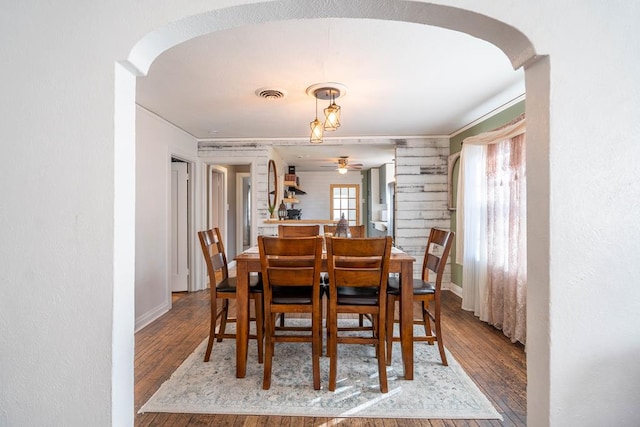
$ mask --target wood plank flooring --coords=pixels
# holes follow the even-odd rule
[[[503,416],[504,421],[492,420],[428,420],[357,418],[337,419],[317,417],[250,416],[149,413],[135,415],[135,426],[230,426],[243,427],[266,426],[295,427],[363,426],[384,427],[407,426],[436,427],[451,426],[455,427],[468,426],[478,427],[491,426],[526,426],[526,360],[523,345],[513,344],[498,330],[477,319],[473,314],[461,310],[459,297],[449,292],[443,292],[443,331],[445,345]],[[208,290],[194,293],[174,294],[173,309],[135,335],[135,411],[139,409],[208,334],[209,310]]]

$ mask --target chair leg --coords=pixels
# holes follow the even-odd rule
[[[386,361],[387,365],[391,366],[392,354],[393,338],[393,334],[395,314],[395,296],[391,295],[388,295],[387,300],[387,308],[386,331]]]
[[[336,338],[337,330],[337,319],[335,319],[333,314],[330,314],[330,318],[328,320],[328,334],[329,334],[327,347],[327,351],[330,358],[329,381],[329,385],[328,387],[329,391],[335,391],[336,387],[337,379],[337,336]]]
[[[386,336],[385,332],[386,326],[386,322],[382,323],[380,318],[375,318],[377,323],[380,327],[376,330],[376,334],[378,339],[376,346],[376,350],[377,354],[380,386],[380,390],[383,394],[388,392],[388,386],[387,373],[386,368],[387,364],[385,356],[385,352]]]
[[[256,333],[258,352],[258,363],[263,363],[264,347],[264,325],[263,302],[263,297],[261,293],[257,293],[253,296],[256,316]]]
[[[217,320],[217,306],[215,294],[211,298],[210,306],[211,314],[210,325],[210,329],[208,341],[207,348],[204,359],[204,362],[208,362],[210,359],[213,343],[215,339],[215,331]],[[211,288],[210,292],[215,292],[215,290]]]
[[[375,339],[378,336],[377,331],[379,325],[377,324],[379,320],[377,317],[374,317],[370,320],[372,320],[372,335]],[[385,327],[386,329],[386,325],[382,325]],[[386,310],[386,307],[385,308]]]
[[[271,379],[272,361],[274,349],[273,331],[275,327],[275,315],[269,313],[265,318],[266,323],[265,332],[265,350],[263,372],[263,390],[269,390],[271,383]]]
[[[429,337],[433,337],[433,331],[431,327],[431,321],[429,309],[429,301],[422,301],[421,306],[424,328],[425,332],[425,336]],[[428,343],[429,345],[433,345],[433,340],[429,340]]]
[[[440,316],[440,310],[438,306],[436,306],[436,310],[434,322],[435,324],[436,336],[438,347],[442,362],[444,366],[448,366],[448,364],[445,353],[443,340],[441,327]]]
[[[313,386],[315,390],[320,390],[321,386],[320,383],[320,358],[322,354],[322,320],[321,313],[314,313],[312,321],[312,360],[313,382]]]
[[[323,317],[325,319],[325,332],[326,334],[325,341],[323,342],[327,343],[325,356],[329,358],[329,338],[330,336],[328,311],[329,307],[329,302],[327,297],[323,296],[321,300]],[[321,328],[322,330],[322,325]]]
[[[218,338],[217,341],[220,342],[223,340],[223,336],[226,330],[226,326],[227,322],[229,307],[229,299],[227,298],[228,299],[224,299],[221,319],[220,326],[218,334]]]

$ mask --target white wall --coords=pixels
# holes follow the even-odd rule
[[[477,11],[480,16],[416,2],[364,0],[355,7],[351,1],[317,2],[313,0],[248,4],[245,0],[164,2],[116,0],[108,3],[46,2],[7,2],[0,17],[1,56],[0,81],[3,153],[6,160],[0,173],[3,202],[0,206],[0,326],[0,425],[132,425],[131,393],[112,393],[130,380],[130,371],[116,364],[112,353],[128,346],[134,334],[118,334],[132,302],[126,293],[134,284],[126,275],[132,260],[113,250],[133,215],[133,200],[114,186],[131,176],[133,167],[114,150],[127,142],[126,98],[132,91],[115,78],[115,62],[129,58],[128,71],[145,73],[156,55],[176,43],[211,30],[265,20],[328,16],[406,20],[455,28],[499,45],[515,64],[526,63],[529,173],[529,206],[536,214],[529,225],[529,279],[528,396],[528,425],[633,425],[640,418],[639,311],[640,243],[640,182],[637,178],[640,127],[639,58],[634,41],[640,39],[639,2],[558,2],[554,0],[515,3],[503,0],[440,0],[433,2]],[[216,12],[187,22],[180,19],[219,8]],[[534,58],[527,38],[538,55],[549,55],[548,60]],[[511,28],[523,32],[526,38],[512,38]],[[507,23],[501,28],[491,18]]]
[[[417,138],[404,141],[396,147],[396,167],[395,171],[396,187],[396,231],[395,242],[397,246],[414,257],[416,261],[414,265],[414,277],[421,277],[424,253],[431,228],[450,229],[450,212],[447,205],[447,165],[450,148],[449,138]],[[445,287],[449,287],[450,279],[450,262],[449,258],[443,281]],[[389,175],[385,178],[389,182]]]
[[[170,164],[172,155],[197,164],[197,143],[193,137],[146,110],[138,106],[136,128],[136,254],[135,277],[135,304],[136,330],[140,329],[170,309],[171,303],[169,260],[171,238],[169,225],[170,201]],[[192,238],[191,245],[192,259],[200,260],[199,244]],[[191,185],[200,183],[196,176],[191,176]]]

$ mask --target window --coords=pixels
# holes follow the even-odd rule
[[[330,187],[330,198],[331,202],[330,211],[330,217],[334,220],[339,220],[343,213],[350,226],[359,224],[360,213],[359,196],[359,186],[356,184],[332,184]]]

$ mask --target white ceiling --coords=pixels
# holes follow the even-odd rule
[[[286,149],[279,150],[287,163],[296,165],[298,170],[327,170],[319,167],[343,155],[350,156],[350,162],[364,163],[365,168],[390,161],[394,150],[388,145],[371,146],[369,142],[416,136],[449,135],[495,109],[524,94],[524,76],[522,70],[514,71],[506,56],[493,45],[463,33],[419,24],[380,20],[332,18],[273,22],[217,32],[188,41],[165,52],[153,64],[147,76],[138,79],[137,103],[179,127],[200,141],[219,140],[268,139],[286,144]],[[325,142],[319,146],[309,144],[309,122],[315,118],[315,100],[304,92],[311,85],[323,82],[337,82],[347,87],[347,94],[336,101],[342,108],[341,126],[337,131],[325,134]],[[283,99],[271,100],[258,97],[255,92],[261,88],[277,88],[287,93]],[[328,102],[319,100],[319,116]]]

